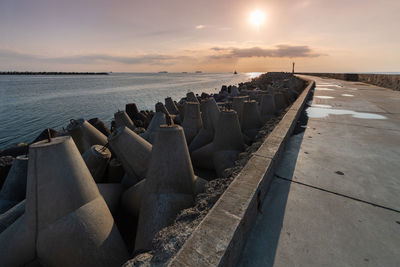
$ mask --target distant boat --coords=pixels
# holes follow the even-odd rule
[[[161,72],[157,72],[160,73],[169,73],[166,71],[159,71]]]
[[[202,71],[197,71],[194,73],[202,73]]]
[[[233,74],[237,74],[237,73],[236,69]]]

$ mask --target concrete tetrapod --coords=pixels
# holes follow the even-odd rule
[[[181,123],[180,119],[176,115],[170,114],[166,107],[163,103],[159,102],[157,102],[155,106],[156,113],[157,112],[161,112],[165,114],[166,118],[166,123],[168,124],[172,124],[173,122],[173,121]],[[169,120],[171,121],[168,121]]]
[[[122,198],[121,200],[123,208],[132,216],[138,217],[140,209],[141,203],[141,201],[144,196],[145,183],[146,179],[143,179],[138,183],[133,186],[132,186],[122,194]],[[208,181],[200,177],[196,176],[195,177],[195,187],[194,191],[195,195],[202,193],[205,191],[205,187]]]
[[[230,93],[230,96],[234,97],[238,95],[239,95],[239,91],[237,86],[231,86],[231,89],[229,95]]]
[[[2,214],[0,216],[0,234],[16,221],[16,220],[24,214],[25,210],[25,205],[26,201],[24,198],[24,200],[20,202]]]
[[[220,110],[214,98],[209,98],[202,102],[200,106],[202,120],[203,126],[195,137],[192,141],[189,146],[189,151],[191,152],[195,150],[212,142],[214,136],[215,130],[217,126],[219,115]]]
[[[109,149],[103,146],[99,145],[93,145],[89,150],[85,152],[82,156],[92,176],[96,183],[99,183],[104,182],[105,178],[105,172],[108,164],[111,158],[111,153]]]
[[[201,110],[203,122],[203,126],[207,128],[212,128],[214,132],[217,127],[219,116],[220,110],[214,98],[210,97],[202,102],[200,106],[200,110]]]
[[[67,130],[72,137],[77,147],[81,154],[85,153],[89,149],[94,145],[106,145],[107,141],[107,137],[98,130],[84,119],[80,119],[76,120],[71,120],[69,125],[67,126]]]
[[[188,102],[186,103],[184,120],[182,124],[182,125],[187,143],[190,144],[199,131],[202,127],[202,120],[200,112],[200,106],[198,102]]]
[[[156,112],[153,117],[145,133],[140,134],[140,136],[146,140],[150,143],[154,142],[155,134],[160,127],[160,125],[165,124],[166,122],[166,117],[164,113],[162,112]]]
[[[0,159],[0,189],[5,181],[5,179],[6,179],[10,169],[11,169],[13,163],[14,157],[12,156],[1,156]]]
[[[110,131],[103,121],[102,121],[98,118],[93,118],[87,121],[102,133],[106,136],[107,136],[111,133]],[[42,140],[44,140],[43,138]]]
[[[125,105],[125,108],[126,112],[131,119],[131,120],[138,119],[136,116],[136,114],[139,114],[139,111],[135,103],[129,103]]]
[[[134,121],[141,121],[143,125],[141,126],[147,126],[149,122],[149,118],[143,113],[139,112],[139,111],[135,103],[127,103],[125,107],[126,112],[133,122]]]
[[[283,88],[279,91],[283,94],[286,106],[289,106],[292,101],[292,98],[287,88]]]
[[[262,120],[265,121],[273,117],[276,111],[275,104],[274,96],[271,94],[263,94],[260,105],[261,105],[260,111],[260,115]]]
[[[117,129],[119,127],[125,126],[132,130],[132,131],[136,128],[133,122],[125,111],[119,111],[114,114],[114,116]]]
[[[98,183],[97,186],[101,195],[104,199],[109,209],[112,214],[113,215],[117,214],[118,209],[120,205],[120,200],[122,192],[122,188],[121,184],[117,183]]]
[[[100,193],[104,199],[109,209],[113,215],[117,212],[119,205],[120,196],[122,191],[122,188],[120,184],[97,184]],[[0,234],[9,226],[17,220],[25,212],[26,200],[26,199],[20,202],[6,212],[0,215]]]
[[[243,107],[244,103],[245,100],[249,99],[249,96],[237,96],[232,98],[232,109],[236,111],[239,121],[240,124],[242,120]]]
[[[150,165],[146,177],[144,196],[142,200],[135,244],[135,251],[151,249],[152,240],[157,232],[163,228],[171,224],[179,211],[192,205],[194,200],[194,184],[195,178],[184,134],[182,127],[177,125],[169,126],[163,125],[159,130],[154,143]]]
[[[165,97],[165,105],[170,114],[177,115],[179,114],[179,112],[178,108],[175,103],[172,99],[171,97],[167,97],[166,99]]]
[[[0,214],[5,212],[20,202],[25,199],[26,195],[27,173],[28,163],[28,157],[24,156],[19,156],[13,160],[13,164],[4,183],[2,188],[0,192]]]
[[[260,92],[256,93],[250,94],[249,98],[251,99],[249,100],[256,101],[258,103],[260,103],[262,98],[262,94]]]
[[[58,131],[51,128],[46,128],[38,135],[32,143],[37,143],[35,142],[41,141],[47,139],[48,139],[49,135],[52,138],[56,137],[60,134],[59,133]],[[93,125],[92,122],[91,124]]]
[[[254,139],[258,132],[259,128],[263,127],[262,126],[262,123],[260,117],[258,109],[258,105],[256,101],[252,100],[250,101],[245,101],[243,107],[243,116],[242,123],[241,127],[244,134],[252,140],[254,140]]]
[[[244,145],[242,133],[241,134],[238,118],[236,112],[232,110],[228,110],[220,113],[220,117],[218,123],[218,127],[216,130],[215,137],[213,143],[214,150],[213,157],[214,166],[218,176],[223,176],[223,171],[227,168],[232,167],[240,152],[244,151]]]
[[[197,98],[193,92],[189,92],[186,94],[187,98],[187,102],[194,102],[199,103],[198,99]]]
[[[25,213],[0,235],[0,262],[5,266],[21,266],[33,261],[37,258],[43,266],[120,266],[128,259],[128,252],[107,206],[71,137],[65,136],[54,138],[51,142],[41,141],[30,146],[28,167],[27,194]]]
[[[274,94],[274,98],[275,106],[276,110],[279,111],[285,109],[287,107],[286,100],[286,99],[283,93],[279,92],[278,92]]]
[[[130,173],[125,173],[125,174],[122,179],[120,183],[124,190],[131,187],[132,186],[136,184],[144,178],[136,175],[135,176],[128,174]]]
[[[144,139],[126,127],[120,127],[110,135],[108,139],[111,148],[120,161],[121,161],[126,173],[133,177],[139,177],[141,180],[145,177],[148,167],[151,155],[152,145]]]
[[[299,94],[295,90],[288,88],[283,88],[282,91],[287,97],[288,101],[289,99],[289,104],[295,101]]]
[[[192,162],[196,167],[216,170],[217,174],[219,177],[223,176],[223,171],[227,168],[232,167],[240,152],[242,152],[244,148],[243,136],[236,112],[232,110],[226,110],[220,112],[218,124],[213,142],[201,148],[196,150],[191,153]]]
[[[122,163],[116,158],[112,158],[109,163],[108,165],[107,174],[107,182],[110,183],[120,183],[124,176],[125,172],[123,168]]]
[[[161,112],[167,115],[171,115],[170,114],[165,105],[161,102],[157,102],[155,105],[155,111],[157,112]]]

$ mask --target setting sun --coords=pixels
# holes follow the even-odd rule
[[[266,16],[264,12],[260,10],[255,10],[250,14],[249,19],[250,23],[257,27],[257,28],[265,22],[265,18]]]

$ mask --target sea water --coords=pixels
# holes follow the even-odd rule
[[[245,73],[236,75],[227,73],[113,73],[109,75],[56,75],[52,76],[32,75],[0,75],[0,149],[4,149],[18,142],[31,142],[44,128],[51,128],[60,129],[68,124],[70,119],[82,118],[87,119],[97,117],[109,125],[116,111],[125,109],[125,104],[135,102],[140,110],[153,109],[156,102],[163,102],[168,95],[178,102],[189,91],[200,94],[201,92],[212,93],[218,93],[222,85],[236,85],[241,82],[245,82],[260,74],[257,73]]]

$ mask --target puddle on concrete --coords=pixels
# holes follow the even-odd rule
[[[326,86],[339,87],[343,87],[343,86],[335,84],[322,83],[318,83],[317,86]]]
[[[316,98],[325,99],[332,99],[335,97],[329,96],[315,96]]]
[[[332,108],[332,106],[331,105],[317,104],[309,104],[313,107],[322,108]]]
[[[315,90],[326,91],[336,91],[334,89],[322,87],[316,87]]]
[[[341,96],[352,97],[355,95],[349,94],[341,94]]]
[[[350,110],[338,109],[315,107],[315,105],[314,105],[306,109],[306,111],[307,115],[311,118],[324,118],[329,116],[330,115],[350,115],[355,118],[364,119],[386,119],[386,117],[385,116],[371,113],[358,112]]]

